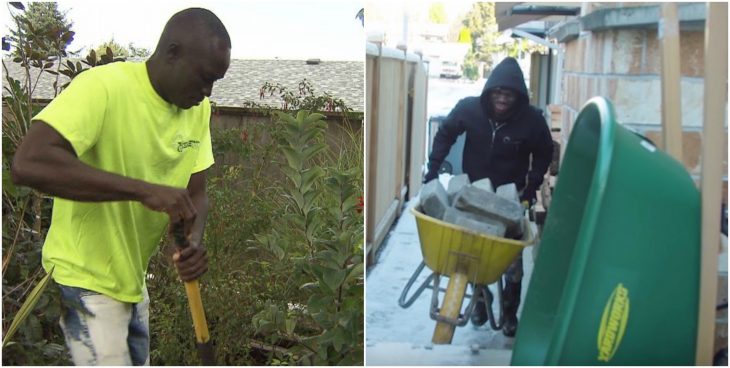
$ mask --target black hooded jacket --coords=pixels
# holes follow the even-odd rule
[[[466,132],[462,164],[464,171],[472,182],[488,177],[495,188],[506,183],[514,182],[519,190],[523,191],[522,200],[534,199],[534,193],[540,185],[552,159],[553,145],[550,132],[540,110],[530,105],[527,90],[522,72],[516,60],[510,56],[498,64],[490,75],[480,96],[468,97],[459,101],[442,124],[434,139],[432,151],[429,157],[428,172],[425,178],[428,181],[438,176],[438,170],[456,139],[461,133]],[[488,98],[488,92],[495,87],[506,87],[518,92],[518,97],[508,117],[504,120],[498,121],[493,117],[492,106]],[[532,155],[532,170],[530,170],[530,155]]]

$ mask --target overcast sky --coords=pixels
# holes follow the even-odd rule
[[[94,47],[113,38],[118,43],[126,47],[131,41],[137,47],[154,49],[164,25],[171,15],[180,10],[190,7],[203,7],[211,10],[221,19],[230,34],[232,42],[232,57],[242,59],[298,59],[319,58],[325,60],[364,60],[365,32],[356,14],[365,5],[363,0],[248,0],[226,1],[221,0],[193,1],[185,0],[106,1],[60,0],[58,5],[61,10],[68,10],[67,19],[73,22],[72,30],[77,33],[69,49],[74,51],[85,47],[84,56],[90,47]],[[3,32],[7,34],[9,17],[7,3],[3,3],[2,10],[4,27]]]

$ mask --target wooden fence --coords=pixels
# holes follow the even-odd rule
[[[371,43],[366,44],[366,131],[365,148],[367,160],[365,164],[366,242],[367,264],[372,265],[375,260],[375,254],[394,221],[399,216],[405,201],[416,195],[421,186],[423,167],[425,160],[427,116],[428,62],[420,55],[403,50],[384,47]]]

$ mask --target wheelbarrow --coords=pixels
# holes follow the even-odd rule
[[[432,340],[433,344],[450,344],[456,327],[467,324],[478,300],[482,300],[486,303],[488,316],[491,327],[495,330],[501,329],[503,320],[502,313],[502,275],[527,245],[533,242],[534,238],[526,217],[523,238],[519,240],[510,239],[479,233],[463,227],[448,223],[427,215],[417,206],[410,209],[416,218],[423,260],[404,287],[399,299],[399,305],[403,308],[408,308],[427,288],[432,290],[430,318],[437,321]],[[497,283],[497,294],[499,298],[500,314],[499,321],[495,321],[492,305],[493,299],[491,293],[486,292],[486,285]],[[412,295],[407,295],[426,265],[432,272],[421,284]],[[440,278],[446,275],[449,279],[446,289],[440,288]],[[469,303],[462,313],[462,306],[465,299],[469,299]],[[472,294],[466,293],[467,284],[471,284]],[[444,295],[440,308],[438,302],[441,291]]]
[[[654,146],[650,141],[618,123],[612,104],[606,98],[596,97],[588,101],[577,116],[566,149],[544,230],[541,234],[540,256],[535,263],[516,335],[511,365],[694,365],[697,333],[700,261],[700,194],[691,176],[682,164]]]

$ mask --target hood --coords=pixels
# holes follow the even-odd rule
[[[513,57],[508,57],[501,61],[494,69],[490,75],[484,87],[480,98],[483,105],[490,111],[491,107],[487,100],[487,95],[489,90],[498,87],[504,87],[512,89],[518,92],[518,99],[516,107],[529,103],[529,97],[523,74],[517,61]]]

